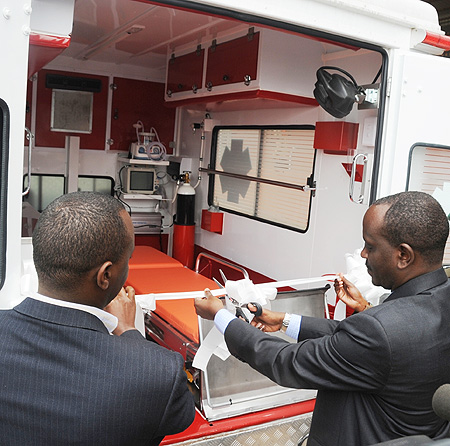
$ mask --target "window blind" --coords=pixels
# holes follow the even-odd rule
[[[311,125],[306,128],[281,127],[271,128],[220,128],[215,134],[215,141],[213,145],[213,162],[211,167],[218,172],[242,175],[259,179],[264,181],[255,181],[216,174],[213,183],[213,202],[221,208],[260,220],[305,232],[308,226],[311,192],[280,186],[280,182],[300,186],[306,185],[313,172],[315,153],[313,146],[314,129]]]

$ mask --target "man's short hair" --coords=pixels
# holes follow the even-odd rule
[[[60,197],[55,200],[43,211],[33,232],[33,257],[39,280],[49,284],[58,289],[74,289],[87,272],[107,261],[115,262],[122,258],[131,239],[121,215],[124,208],[118,200],[108,195],[90,192],[74,192]]]
[[[390,206],[385,215],[383,235],[392,246],[398,246],[402,243],[406,243],[422,256],[428,264],[434,264],[442,262],[445,246],[449,233],[449,224],[448,219],[440,204],[430,194],[414,191],[408,191],[381,198],[372,205],[386,205]]]

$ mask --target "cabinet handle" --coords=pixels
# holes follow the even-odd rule
[[[244,84],[247,86],[249,86],[251,81],[252,80],[250,75],[245,75],[244,78]]]
[[[213,86],[212,82],[210,80],[208,83],[207,81],[206,88],[207,86],[207,91],[211,91]]]
[[[223,74],[223,81],[229,81],[229,77],[226,73],[224,76]]]
[[[180,91],[183,87],[183,83],[182,85],[181,83],[177,85],[177,86]]]
[[[198,90],[198,88],[196,84],[195,83],[192,87],[192,90],[194,94],[196,94]]]

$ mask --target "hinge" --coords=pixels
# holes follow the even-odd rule
[[[254,36],[254,27],[250,27],[252,28],[249,28],[247,36],[248,37],[248,41],[252,41]]]
[[[201,45],[199,44],[196,49],[196,55],[199,56],[201,55]]]
[[[306,192],[307,191],[311,191],[311,196],[314,197],[315,197],[316,187],[316,181],[314,180],[312,174],[311,176],[307,178],[306,185],[303,190]]]
[[[217,46],[217,41],[218,40],[214,39],[211,44],[210,50],[212,51],[210,52],[214,52]]]
[[[392,77],[389,77],[387,81],[386,92],[386,97],[390,97],[392,82]]]

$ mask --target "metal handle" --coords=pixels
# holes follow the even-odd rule
[[[349,196],[350,200],[356,203],[361,204],[364,199],[364,191],[365,185],[363,180],[361,186],[361,190],[358,199],[354,200],[354,187],[356,175],[356,167],[358,163],[358,158],[363,158],[363,164],[365,169],[367,164],[368,158],[365,154],[360,153],[353,156],[351,175],[350,174],[349,192]]]
[[[33,145],[34,135],[27,127],[25,127],[26,137],[29,141],[28,150],[28,158],[27,179],[27,185],[26,189],[22,192],[22,196],[24,196],[28,194],[30,190],[31,186],[31,154]]]
[[[242,273],[244,277],[248,279],[249,275],[245,268],[239,266],[231,263],[227,261],[206,253],[203,252],[198,254],[196,261],[195,268],[195,272],[199,274],[199,269],[200,261],[202,257],[209,259],[233,269],[238,271]]]

